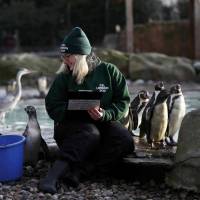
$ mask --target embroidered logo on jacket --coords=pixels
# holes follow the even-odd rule
[[[104,93],[110,88],[108,87],[103,84],[98,84],[100,85],[95,88],[100,92],[104,92]]]

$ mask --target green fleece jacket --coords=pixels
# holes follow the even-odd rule
[[[120,121],[121,118],[123,118],[128,109],[130,102],[130,98],[125,78],[115,65],[106,62],[102,62],[92,70],[85,78],[83,84],[77,84],[74,78],[71,73],[60,73],[55,79],[45,99],[46,109],[50,117],[56,122],[63,122],[67,120],[67,115],[69,111],[67,111],[67,91],[89,90],[93,90],[98,91],[103,93],[100,103],[100,106],[103,110],[103,116],[100,121],[116,121],[114,120]],[[70,117],[68,114],[68,118]]]

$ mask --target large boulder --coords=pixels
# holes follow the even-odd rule
[[[146,80],[164,80],[173,81],[171,80],[183,81],[194,80],[196,75],[194,68],[193,69],[191,60],[185,58],[175,57],[171,57],[163,54],[153,53],[142,53],[140,54],[133,54],[130,56],[129,73],[129,77],[133,80],[141,79]]]
[[[189,81],[187,80],[195,81],[197,78],[197,76],[191,60],[184,58],[167,56],[163,54],[154,53],[150,53],[130,54],[123,52],[111,49],[102,49],[98,48],[94,49],[96,54],[100,57],[101,60],[109,62],[115,64],[124,75],[132,80],[142,79],[145,80],[166,80],[171,81],[175,80],[180,81]],[[18,68],[24,67],[35,70],[41,73],[46,76],[54,76],[56,72],[59,68],[61,63],[57,55],[56,58],[48,57],[47,53],[41,57],[39,54],[29,53],[24,53],[22,54],[10,54],[0,57],[0,83],[15,77],[16,72]]]
[[[179,132],[179,136],[177,150],[173,169],[167,174],[166,179],[166,183],[171,186],[175,188],[181,188],[194,191],[196,192],[200,192],[200,175],[199,171],[200,167],[200,109],[198,109],[188,113],[184,118],[182,122],[181,127]]]
[[[129,57],[127,53],[124,53],[116,50],[110,49],[96,49],[95,52],[98,57],[103,61],[109,62],[115,64],[123,74],[127,77],[128,75],[128,69]]]

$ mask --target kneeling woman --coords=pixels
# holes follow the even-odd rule
[[[60,152],[60,158],[56,160],[52,167],[48,172],[46,177],[40,181],[39,189],[45,192],[56,193],[56,184],[59,178],[65,176],[72,177],[72,181],[75,187],[79,184],[80,172],[86,163],[92,162],[96,169],[108,169],[116,163],[120,159],[134,150],[134,143],[131,134],[120,122],[127,112],[130,102],[130,98],[125,78],[119,70],[112,64],[100,61],[97,57],[92,56],[90,43],[85,33],[80,28],[75,27],[64,39],[60,49],[62,58],[65,68],[55,79],[45,99],[46,105],[46,109],[49,115],[54,121],[54,137],[59,148]],[[68,94],[69,91],[78,91],[81,90],[91,90],[103,93],[100,102],[100,106],[83,111],[73,111],[67,110]]]

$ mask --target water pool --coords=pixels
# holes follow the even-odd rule
[[[24,109],[27,105],[31,105],[35,107],[36,108],[38,120],[42,131],[42,135],[46,138],[52,138],[53,134],[53,120],[50,119],[45,109],[44,100],[44,99],[29,98],[25,100],[21,100],[13,111],[7,113],[6,116],[5,120],[5,124],[0,124],[0,132],[3,133],[7,133],[11,132],[22,133],[25,129],[28,119],[28,117]],[[192,110],[200,108],[200,90],[185,90],[184,93],[186,104],[186,112],[188,112]],[[134,98],[134,94],[131,94],[132,99]],[[31,93],[30,89],[29,92]]]

